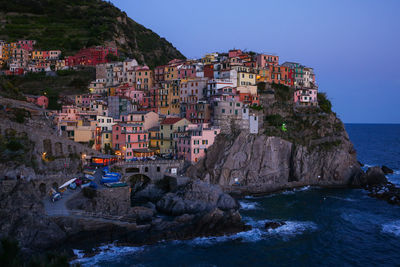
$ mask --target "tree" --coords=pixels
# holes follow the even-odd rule
[[[332,111],[332,105],[330,101],[327,97],[326,93],[318,93],[317,97],[319,106],[323,112],[324,111],[326,113],[331,113]]]
[[[110,53],[106,55],[106,60],[109,62],[118,61],[119,59],[117,56],[111,53]]]

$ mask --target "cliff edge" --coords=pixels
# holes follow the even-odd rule
[[[252,111],[262,119],[260,121],[259,134],[250,134],[245,131],[224,135],[220,135],[201,161],[187,170],[188,176],[221,185],[226,192],[245,194],[260,194],[307,185],[326,186],[344,186],[350,184],[353,178],[361,172],[361,166],[357,161],[356,152],[341,121],[330,109],[330,103],[323,94],[319,98],[321,103],[319,107],[297,107],[293,105],[291,89],[283,86],[274,86],[268,89],[262,88],[260,95],[260,104],[262,108]]]

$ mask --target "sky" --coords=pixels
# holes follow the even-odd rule
[[[210,52],[223,52],[235,48],[249,51],[275,53],[280,56],[280,63],[287,61],[295,61],[314,68],[320,91],[326,92],[333,105],[333,109],[345,123],[400,123],[400,67],[400,0],[287,0],[283,1],[273,0],[205,0],[199,1],[177,0],[148,0],[144,1],[132,0],[112,0],[110,1],[137,22],[152,30],[169,41],[188,58],[199,58]]]

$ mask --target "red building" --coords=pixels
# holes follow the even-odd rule
[[[65,59],[65,62],[66,66],[75,66],[79,65],[94,66],[100,64],[106,63],[108,62],[107,58],[106,58],[108,54],[112,54],[116,56],[118,55],[117,50],[117,48],[96,46],[98,47],[95,47],[81,49],[77,54],[73,55],[75,56],[70,56]]]
[[[204,66],[204,77],[206,77],[210,79],[213,79],[214,77],[214,66],[213,64],[209,64]]]
[[[32,51],[33,50],[33,46],[37,43],[36,42],[35,40],[19,40],[18,42],[19,48],[20,48],[24,49],[28,51]]]

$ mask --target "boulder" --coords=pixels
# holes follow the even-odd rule
[[[394,172],[392,169],[384,165],[381,167],[381,168],[383,172],[385,175],[388,174],[393,174]]]
[[[282,221],[270,221],[272,222],[267,222],[265,223],[265,227],[267,230],[271,229],[275,229],[284,225],[286,225],[286,223]]]
[[[372,186],[377,185],[389,183],[384,173],[380,167],[376,166],[374,167],[368,168],[365,178],[365,185]]]

